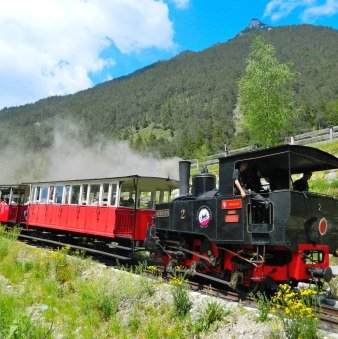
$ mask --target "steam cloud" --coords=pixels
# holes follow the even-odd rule
[[[130,149],[126,143],[108,140],[102,136],[97,136],[90,144],[81,137],[86,132],[71,123],[65,128],[65,123],[55,128],[52,146],[40,152],[30,152],[25,149],[23,140],[17,140],[14,144],[12,143],[0,151],[1,159],[8,159],[8,161],[2,163],[2,167],[0,177],[0,183],[19,183],[39,181],[57,181],[75,179],[84,179],[114,177],[133,175],[164,177],[169,177],[172,179],[178,179],[178,159],[157,159],[151,155],[138,154]]]

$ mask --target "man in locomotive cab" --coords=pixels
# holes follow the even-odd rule
[[[302,178],[299,179],[294,182],[293,186],[294,190],[299,191],[306,191],[306,193],[309,189],[308,181],[309,181],[312,175],[312,172],[308,171],[306,171],[305,173],[304,171]]]
[[[238,167],[239,168],[235,168],[233,173],[233,177],[232,177],[234,185],[234,194],[243,196],[241,197],[244,198],[248,195],[249,196],[250,196],[253,201],[265,206],[267,210],[269,206],[269,200],[265,198],[251,189],[252,188],[248,185],[247,176],[248,162],[244,161],[240,161]]]

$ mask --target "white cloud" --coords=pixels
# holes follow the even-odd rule
[[[322,5],[320,5],[312,7],[306,9],[303,14],[302,17],[304,21],[311,20],[321,16],[330,16],[334,15],[338,13],[338,0],[328,0]]]
[[[172,1],[178,9],[184,9],[188,8],[189,4],[190,4],[190,0],[172,0]]]
[[[23,104],[34,101],[42,97],[72,93],[93,86],[88,74],[101,71],[115,62],[111,59],[103,59],[100,55],[102,51],[113,44],[123,53],[139,52],[143,49],[153,47],[161,49],[169,49],[174,47],[172,23],[169,19],[168,6],[161,1],[151,0],[34,0],[27,1],[16,0],[2,0],[0,6],[0,107]]]
[[[276,21],[282,18],[287,16],[296,9],[300,9],[302,12],[301,17],[304,22],[311,22],[315,21],[318,17],[325,16],[331,16],[338,13],[338,0],[327,0],[319,4],[319,0],[272,0],[266,5],[264,16],[267,17],[271,17],[271,20]]]

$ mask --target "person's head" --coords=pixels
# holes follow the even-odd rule
[[[99,198],[98,200],[98,197],[94,197],[93,200],[93,202],[98,202]]]
[[[240,172],[241,172],[245,171],[248,167],[248,163],[245,161],[243,161],[239,163],[239,168]]]
[[[311,176],[312,176],[312,172],[308,171],[303,173],[303,177],[306,181],[310,180]]]

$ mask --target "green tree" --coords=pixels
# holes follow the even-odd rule
[[[239,105],[240,111],[243,116],[242,124],[244,128],[248,133],[252,144],[257,144],[264,147],[276,145],[282,141],[292,129],[292,119],[298,115],[298,109],[294,108],[294,94],[291,88],[295,75],[286,64],[279,63],[276,57],[275,48],[271,45],[267,44],[261,36],[255,38],[252,47],[252,51],[249,55],[245,72],[239,83]]]

